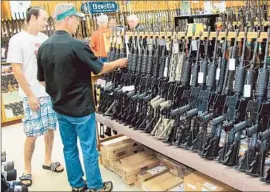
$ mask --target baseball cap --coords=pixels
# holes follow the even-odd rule
[[[77,12],[73,4],[69,3],[65,3],[61,4],[57,4],[55,8],[55,20],[58,21],[63,19],[69,16],[71,16],[84,17],[85,15],[83,13]]]

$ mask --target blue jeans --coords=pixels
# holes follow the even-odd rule
[[[107,57],[99,57],[99,61],[103,63],[108,61]]]
[[[96,128],[95,113],[82,117],[72,117],[57,113],[58,120],[60,133],[64,147],[63,151],[64,155],[68,179],[70,186],[74,188],[77,188],[85,186],[85,183],[82,177],[85,176],[84,175],[79,157],[79,153],[77,143],[77,137],[79,137],[80,145],[82,150],[85,170],[87,183],[87,187],[90,189],[98,189],[102,188],[103,184],[99,167],[98,159],[99,155],[97,149],[96,132]]]

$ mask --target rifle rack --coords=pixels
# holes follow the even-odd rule
[[[111,120],[110,118],[97,113],[96,116],[96,121],[101,123],[115,130],[119,133],[125,135],[138,142],[162,154],[188,166],[213,178],[229,185],[241,191],[269,191],[269,185],[261,182],[257,179],[253,177],[246,175],[243,173],[218,163],[218,162],[208,160],[200,158],[196,153],[179,148],[174,147],[162,142],[159,140],[141,131],[137,131],[132,129],[127,126],[120,124],[114,120]]]
[[[199,34],[196,33],[194,36],[187,36],[185,32],[176,32],[178,33],[172,32],[138,32],[126,32],[126,35],[131,36],[140,36],[145,37],[143,36],[160,37],[176,37],[179,39],[181,39],[186,38],[186,39],[190,38],[195,39],[199,38]],[[257,38],[257,32],[248,32],[248,40],[249,42],[253,39]],[[260,42],[264,41],[267,37],[267,32],[261,32],[260,36],[259,41]],[[228,35],[228,41],[235,38],[236,34],[235,32],[229,32]],[[238,35],[237,41],[241,41],[244,37],[244,32],[239,32],[239,37]],[[219,40],[225,38],[226,32],[220,32],[219,35]],[[209,39],[211,40],[216,37],[216,32],[211,32],[210,35]],[[207,32],[203,32],[201,38],[202,39],[206,39],[208,35],[208,33]]]

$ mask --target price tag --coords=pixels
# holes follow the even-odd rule
[[[173,49],[174,53],[179,53],[179,44],[178,43],[174,43]]]
[[[244,85],[244,92],[243,96],[246,98],[252,97],[251,96],[251,85]]]
[[[129,54],[129,48],[127,44],[126,46],[126,52],[127,56],[126,54],[127,58]]]
[[[13,110],[11,109],[5,109],[6,116],[7,118],[11,118],[14,117]]]
[[[198,75],[198,83],[203,83],[204,75],[204,73],[203,72],[199,72]]]
[[[137,45],[139,56],[141,54],[141,50],[140,45]]]
[[[163,77],[167,78],[166,77],[168,76],[167,72],[168,74],[168,65],[166,65],[164,69],[164,72]],[[166,57],[166,61],[164,62],[168,63],[168,57]]]
[[[195,51],[197,51],[197,40],[192,40],[191,47],[192,45],[192,50]]]
[[[2,52],[1,57],[4,58],[5,58],[6,49],[5,48],[1,48],[1,54]]]
[[[107,81],[103,80],[101,82],[101,87],[105,87],[106,86],[106,82]]]
[[[212,191],[214,191],[218,188],[216,186],[210,183],[207,182],[203,184],[203,186],[211,190]],[[208,191],[208,190],[207,189],[207,191]]]
[[[229,70],[231,71],[235,71],[235,59],[231,58],[229,60]]]
[[[127,92],[135,90],[135,86],[133,85],[129,86],[124,86],[122,89],[123,92]]]
[[[183,183],[169,190],[170,191],[175,191],[176,192],[176,191],[180,192],[184,192],[184,184]]]
[[[103,80],[102,79],[98,79],[97,78],[96,85],[101,85]]]
[[[129,39],[128,35],[125,35],[125,42],[128,43],[129,41]]]
[[[193,79],[193,75],[191,73],[190,80],[190,84],[191,84]]]
[[[159,41],[159,45],[164,46],[166,46],[166,41],[164,39],[160,39]]]
[[[214,79],[219,80],[220,78],[220,68],[217,68],[216,71],[216,78]]]
[[[145,172],[152,174],[150,175],[155,175],[163,171],[167,170],[167,167],[165,166],[160,166],[153,168]]]

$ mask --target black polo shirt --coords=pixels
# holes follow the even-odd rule
[[[46,82],[46,91],[51,97],[53,105],[53,109],[58,113],[74,117],[83,117],[95,111],[94,103],[92,95],[91,78],[90,76],[91,72],[98,74],[102,69],[103,65],[93,53],[90,49],[88,45],[79,40],[73,38],[70,34],[65,31],[56,31],[48,40],[43,43],[39,49],[37,58],[38,70],[37,80]]]

